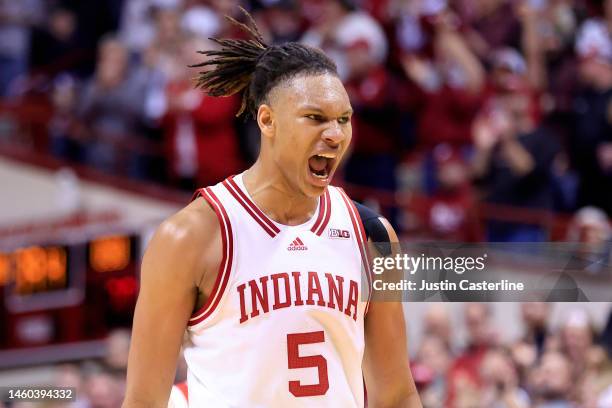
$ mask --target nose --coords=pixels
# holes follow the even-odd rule
[[[336,121],[332,121],[328,127],[322,132],[322,137],[328,145],[332,146],[336,146],[340,144],[346,137],[341,128],[340,124]]]

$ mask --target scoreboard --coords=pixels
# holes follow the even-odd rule
[[[139,230],[127,230],[89,233],[82,232],[46,242],[9,247],[0,241],[0,329],[3,334],[0,338],[0,352],[10,350],[49,346],[103,338],[113,327],[130,327],[138,291],[138,277],[141,253],[145,245],[146,234]]]
[[[68,246],[51,246],[45,247],[35,246],[21,248],[11,253],[0,253],[0,285],[11,288],[14,293],[20,295],[33,295],[31,294],[65,289],[67,285],[67,266]]]

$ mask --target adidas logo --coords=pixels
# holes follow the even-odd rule
[[[308,249],[299,237],[296,237],[290,244],[287,249],[287,250],[291,251],[306,250]]]

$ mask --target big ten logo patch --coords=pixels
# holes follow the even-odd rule
[[[331,228],[329,230],[329,237],[335,239],[349,239],[350,237],[350,232],[347,230]]]

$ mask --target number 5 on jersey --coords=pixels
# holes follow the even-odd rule
[[[327,368],[327,361],[322,355],[302,356],[299,355],[299,345],[306,344],[320,343],[325,341],[325,336],[323,331],[310,332],[287,334],[287,342],[288,364],[288,369],[308,368],[312,367],[318,369],[318,376],[319,380],[317,384],[303,385],[298,381],[289,381],[289,390],[295,397],[306,397],[324,395],[329,388],[329,384]]]

